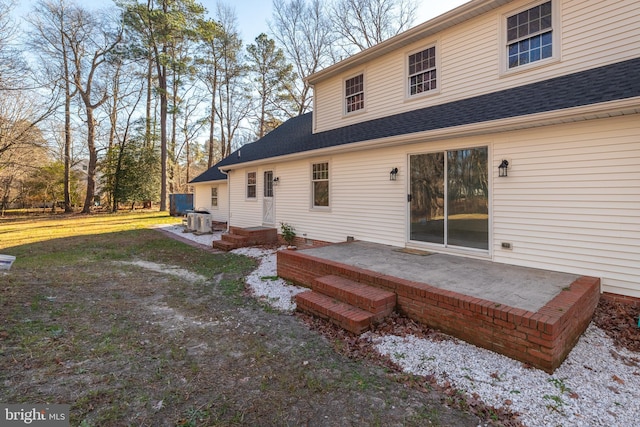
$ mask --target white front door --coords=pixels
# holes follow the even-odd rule
[[[267,225],[270,226],[274,225],[275,218],[274,207],[273,175],[273,171],[264,171],[263,190],[263,225]]]

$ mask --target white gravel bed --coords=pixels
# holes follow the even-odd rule
[[[363,337],[372,341],[379,354],[387,355],[408,373],[424,376],[431,375],[442,385],[449,385],[496,408],[505,408],[519,414],[523,423],[529,427],[548,426],[640,426],[640,354],[616,348],[603,331],[591,324],[562,365],[551,375],[537,369],[526,368],[522,363],[493,352],[469,344],[455,338],[434,341],[410,336],[405,337],[367,333]],[[248,284],[256,295],[277,309],[289,312],[296,309],[291,297],[307,289],[291,285],[276,276],[276,251],[257,248],[243,248],[232,252],[260,259],[260,265],[247,279]],[[203,243],[210,245],[214,235],[196,236],[190,233],[182,233],[182,226],[175,232],[186,238],[209,240]]]
[[[433,341],[412,336],[402,337],[390,335],[380,336],[370,333],[366,335],[381,354],[387,355],[407,372],[422,376],[433,375],[441,386],[448,383],[491,406],[507,408],[521,415],[521,420],[528,426],[625,426],[638,425],[640,415],[640,354],[614,348],[613,343],[602,330],[591,324],[562,365],[551,375],[537,369],[525,368],[523,364],[514,360],[456,339],[441,341]]]
[[[289,284],[284,280],[277,277],[276,256],[276,250],[270,250],[255,248],[240,248],[230,252],[247,256],[258,259],[260,262],[259,266],[246,278],[246,282],[258,298],[266,302],[273,307],[284,312],[291,312],[295,310],[296,306],[293,298],[295,295],[309,289]]]

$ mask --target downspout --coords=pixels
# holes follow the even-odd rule
[[[227,176],[227,205],[228,203],[227,210],[227,224],[226,233],[229,233],[230,229],[231,209],[231,204],[230,177],[230,173],[229,175],[230,170],[224,170],[220,169],[221,172]]]

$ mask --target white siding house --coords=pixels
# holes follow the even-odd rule
[[[216,168],[214,167],[193,179],[190,183],[193,187],[194,196],[193,197],[193,206],[196,211],[206,211],[210,213],[211,217],[214,222],[224,223],[228,222],[229,210],[227,177]]]
[[[475,0],[307,78],[314,88],[314,113],[293,118],[254,144],[247,144],[213,168],[227,172],[230,227],[278,226],[283,222],[293,225],[299,236],[310,241],[341,242],[347,238],[479,258],[495,262],[600,277],[603,291],[640,298],[640,43],[640,2],[633,0],[611,2],[556,0]]]

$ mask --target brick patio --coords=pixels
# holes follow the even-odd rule
[[[280,277],[310,288],[317,294],[324,295],[326,304],[334,306],[339,314],[337,318],[332,318],[331,309],[318,301],[322,298],[314,294],[310,303],[300,296],[298,302],[303,309],[330,320],[356,333],[366,330],[372,322],[380,321],[379,315],[374,314],[364,321],[366,314],[356,310],[353,319],[349,317],[350,307],[357,298],[344,289],[340,292],[349,295],[345,298],[332,289],[328,295],[322,291],[323,282],[341,282],[345,286],[359,287],[366,286],[395,294],[395,309],[408,317],[475,345],[494,351],[551,373],[562,363],[588,325],[600,297],[600,282],[598,278],[582,276],[576,279],[541,308],[534,312],[459,293],[438,288],[425,283],[408,280],[306,254],[302,251],[279,251],[277,266]],[[424,279],[428,282],[428,271]]]

